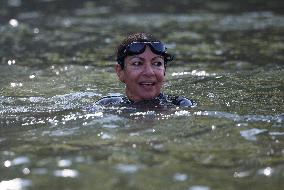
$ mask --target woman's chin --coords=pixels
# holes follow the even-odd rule
[[[160,93],[161,92],[155,91],[143,91],[145,90],[141,91],[135,94],[129,93],[126,92],[127,97],[133,101],[137,102],[138,101],[147,100],[151,100],[157,97]]]
[[[155,98],[160,94],[158,93],[159,94],[155,93],[150,93],[152,94],[147,93],[140,96],[141,97],[140,100],[151,100]]]

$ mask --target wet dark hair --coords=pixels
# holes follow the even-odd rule
[[[137,33],[134,33],[127,36],[121,43],[117,48],[116,53],[116,59],[118,63],[121,67],[123,70],[124,66],[124,60],[126,56],[124,53],[124,52],[128,45],[134,42],[162,42],[156,38],[152,35],[148,33],[140,32]],[[165,63],[165,68],[167,63],[167,62],[173,60],[173,56],[167,53],[164,55],[163,55]]]

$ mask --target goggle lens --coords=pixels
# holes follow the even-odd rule
[[[158,54],[162,54],[166,53],[166,49],[165,45],[160,42],[132,42],[132,43],[128,45],[124,51],[125,56],[128,55],[133,55],[143,53],[145,51],[146,45],[149,45],[150,49],[155,53]]]
[[[153,42],[152,44],[151,42],[151,45],[155,51],[159,52],[160,53],[166,53],[166,48],[164,44],[158,42],[158,43]]]

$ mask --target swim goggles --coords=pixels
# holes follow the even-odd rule
[[[167,49],[165,45],[163,43],[156,41],[158,42],[133,42],[128,45],[124,50],[121,55],[118,59],[121,62],[123,62],[122,59],[129,55],[135,55],[140,54],[144,52],[146,48],[146,46],[149,46],[152,52],[156,54],[164,56],[165,60],[165,62],[174,60],[173,59],[173,56],[167,53]]]

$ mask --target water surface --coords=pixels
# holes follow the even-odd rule
[[[227,189],[282,189],[284,174],[284,135],[283,124],[284,114],[283,99],[284,83],[283,57],[284,43],[283,39],[284,23],[283,10],[279,2],[259,4],[252,1],[235,5],[233,1],[204,1],[204,3],[181,1],[171,5],[172,1],[167,1],[158,9],[148,5],[143,9],[138,1],[121,1],[112,4],[98,1],[94,2],[41,1],[35,2],[10,1],[4,2],[0,12],[0,47],[0,164],[0,189],[165,189],[204,190]],[[164,90],[166,93],[183,95],[194,100],[199,105],[193,108],[174,107],[166,109],[135,109],[121,108],[93,109],[94,102],[103,96],[115,93],[124,94],[124,85],[118,82],[114,69],[114,57],[115,47],[126,34],[134,31],[144,31],[153,33],[164,41],[177,58],[167,69],[167,79]]]

